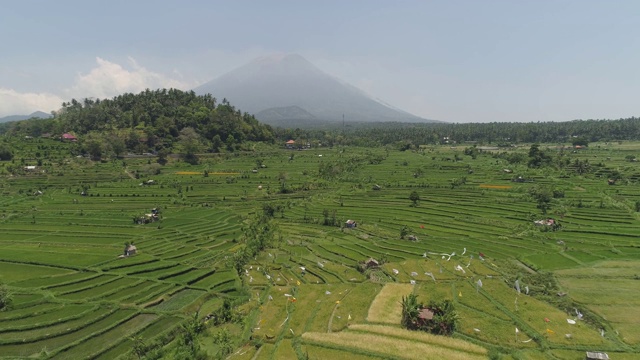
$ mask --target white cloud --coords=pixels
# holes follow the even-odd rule
[[[119,64],[97,57],[96,59],[97,67],[93,69],[87,74],[81,74],[77,76],[75,84],[64,92],[71,97],[80,98],[90,97],[105,98],[109,98],[126,92],[137,93],[146,89],[169,88],[187,89],[191,87],[186,83],[149,70],[144,67],[139,65],[133,58],[129,58],[130,70],[125,68]]]
[[[47,93],[20,93],[12,89],[0,88],[0,117],[11,115],[28,115],[36,111],[41,111],[48,112],[60,108],[62,103],[64,100],[60,97],[56,95]]]
[[[126,92],[137,93],[146,89],[173,88],[184,90],[190,89],[194,85],[152,71],[138,64],[135,59],[129,58],[128,69],[117,63],[96,57],[96,66],[86,74],[78,74],[73,84],[58,94],[30,92],[21,93],[12,89],[0,87],[0,117],[11,115],[26,115],[38,110],[46,112],[60,108],[63,101],[69,101],[73,98],[80,99],[92,97],[104,99],[113,97]],[[173,76],[181,76],[174,72]]]

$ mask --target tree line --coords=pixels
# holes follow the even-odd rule
[[[640,140],[640,118],[632,117],[618,120],[577,120],[565,122],[551,122],[519,123],[515,122],[493,123],[354,123],[344,127],[340,124],[328,124],[321,128],[302,128],[275,129],[276,136],[280,139],[292,139],[312,143],[318,143],[329,146],[338,145],[375,146],[391,145],[403,150],[421,145],[436,144],[456,144],[472,142],[497,146],[519,143],[572,143],[576,145],[599,141]]]
[[[454,144],[474,142],[499,146],[517,143],[546,143],[569,142],[579,139],[586,142],[640,139],[640,118],[633,117],[614,120],[578,120],[563,122],[545,122],[525,123],[511,122],[497,123],[402,123],[392,122],[344,124],[320,122],[304,128],[275,128],[259,122],[254,116],[235,108],[224,98],[220,104],[211,94],[199,96],[192,91],[182,91],[175,89],[147,90],[138,94],[126,93],[110,99],[97,99],[87,98],[63,103],[60,110],[53,112],[54,117],[50,119],[32,119],[0,124],[0,134],[31,136],[36,137],[47,133],[57,135],[67,131],[79,135],[93,134],[101,139],[101,143],[130,151],[141,152],[172,148],[180,139],[185,137],[201,151],[237,150],[244,141],[263,141],[270,142],[294,139],[296,143],[320,146],[348,145],[355,146],[372,146],[391,145],[403,149],[430,144]]]

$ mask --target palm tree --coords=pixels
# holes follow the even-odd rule
[[[417,329],[417,320],[419,315],[420,309],[420,305],[417,301],[417,295],[413,294],[410,294],[402,297],[402,316],[401,325],[408,329]]]

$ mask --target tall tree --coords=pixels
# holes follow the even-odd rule
[[[201,148],[200,135],[192,128],[188,127],[181,130],[179,140],[180,138],[180,144],[182,148],[182,155],[184,160],[192,164],[197,164],[199,159],[198,160],[197,154]]]

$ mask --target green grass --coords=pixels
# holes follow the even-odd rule
[[[57,310],[38,313],[31,313],[31,316],[24,317],[19,319],[14,319],[7,321],[0,322],[0,333],[15,330],[27,329],[40,327],[44,327],[50,324],[55,324],[61,322],[67,322],[73,319],[82,317],[90,312],[90,310],[96,310],[96,306],[92,304],[90,305],[77,305],[69,304],[68,306],[61,305]]]
[[[46,275],[49,276],[58,276],[72,273],[72,270],[41,266],[24,264],[14,263],[0,262],[0,282],[8,283],[13,283],[29,279],[41,277]]]
[[[109,330],[90,339],[83,341],[77,345],[67,349],[55,355],[52,359],[77,359],[81,357],[87,357],[101,352],[118,342],[122,338],[132,335],[140,329],[154,321],[158,316],[149,314],[140,314]]]
[[[168,300],[164,301],[158,305],[153,307],[154,310],[161,311],[169,311],[178,310],[183,308],[187,306],[193,302],[198,298],[204,294],[204,292],[190,289],[186,289],[179,292],[171,296]]]
[[[17,283],[13,283],[12,286],[28,288],[51,287],[58,285],[80,281],[90,278],[94,277],[98,274],[91,272],[75,272],[66,275],[62,275],[53,277],[48,277],[34,278],[22,281]]]
[[[24,357],[40,353],[43,349],[49,351],[55,351],[59,349],[70,345],[77,341],[81,341],[91,335],[98,332],[102,332],[133,316],[136,312],[132,310],[121,310],[113,313],[97,321],[93,322],[82,328],[76,330],[72,330],[64,334],[57,336],[49,337],[33,342],[25,344],[0,345],[0,352],[5,356],[22,356]]]

